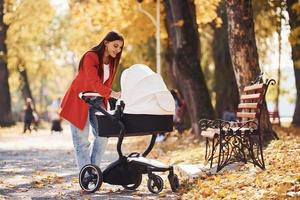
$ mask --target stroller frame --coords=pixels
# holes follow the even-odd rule
[[[131,153],[126,157],[122,152],[122,143],[125,136],[125,127],[122,121],[122,117],[125,104],[121,101],[113,115],[109,113],[103,108],[95,104],[96,100],[103,99],[98,93],[92,92],[83,92],[78,95],[83,100],[98,111],[111,120],[120,127],[120,132],[118,136],[117,149],[119,158],[107,166],[102,173],[98,166],[90,164],[86,165],[80,170],[79,177],[79,184],[84,191],[92,193],[100,189],[103,182],[105,182],[114,185],[119,185],[128,190],[134,190],[138,188],[142,181],[142,174],[148,174],[148,180],[147,185],[150,192],[157,194],[163,190],[163,179],[159,176],[152,172],[169,172],[168,178],[172,191],[175,192],[179,190],[179,181],[178,177],[174,172],[173,166],[167,165],[152,159],[147,159],[146,156],[150,153],[154,146],[157,135],[157,133],[152,133],[151,141],[146,149],[142,154],[135,152]],[[110,99],[115,103],[116,99]]]

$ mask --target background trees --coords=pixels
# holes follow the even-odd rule
[[[216,104],[215,109],[219,118],[222,118],[222,114],[227,108],[233,111],[236,110],[237,106],[239,102],[239,93],[235,76],[232,64],[229,49],[227,28],[228,30],[228,23],[225,4],[223,0],[219,5],[217,10],[218,16],[222,19],[222,24],[218,25],[217,23],[213,23],[214,34],[213,37],[214,38],[213,43],[213,55],[215,67],[215,78]]]
[[[262,71],[266,72],[266,77],[276,77],[277,68],[274,57],[278,49],[275,41],[278,31],[279,6],[283,4],[283,17],[290,15],[291,35],[290,40],[293,50],[294,67],[298,65],[297,51],[299,44],[298,27],[299,5],[297,1],[281,1],[277,0],[267,1],[254,0],[252,5],[247,1],[216,0],[208,1],[201,0],[187,1],[167,1],[161,1],[161,40],[162,76],[167,82],[169,87],[178,87],[185,97],[188,108],[187,112],[191,122],[189,125],[197,132],[197,120],[203,117],[220,117],[226,107],[236,108],[239,93],[237,85],[241,88]],[[1,34],[7,29],[6,40],[1,38],[2,44],[7,46],[7,66],[9,70],[9,90],[4,84],[0,90],[7,88],[8,93],[1,95],[1,101],[10,102],[9,95],[11,96],[12,110],[16,118],[22,109],[23,99],[27,97],[33,97],[38,112],[43,113],[52,100],[63,95],[72,78],[77,70],[77,64],[83,52],[97,44],[106,32],[110,30],[116,30],[124,34],[125,40],[125,46],[118,77],[123,69],[135,63],[145,63],[155,70],[155,27],[149,18],[139,11],[137,0],[119,1],[79,1],[75,0],[67,1],[59,1],[60,5],[53,5],[54,1],[42,0],[37,2],[33,0],[16,1],[12,0],[5,0],[3,10],[4,22]],[[290,101],[296,101],[293,91],[299,90],[297,66],[295,69],[296,86],[283,91],[283,86],[279,88],[281,97],[289,97]],[[144,0],[141,7],[151,14],[155,16],[156,6],[155,0]],[[276,98],[277,93],[275,89],[268,94],[269,100],[268,104],[272,104]],[[4,69],[1,64],[1,81],[5,82],[8,78]],[[293,74],[282,74],[281,81],[295,78]],[[294,124],[297,124],[299,106],[296,106],[296,111],[294,115]],[[6,115],[2,106],[0,112],[1,117]],[[113,87],[119,88],[118,81]],[[283,38],[288,36],[283,34]]]
[[[165,9],[166,7],[167,26],[169,41],[171,47],[170,49],[173,61],[172,70],[174,76],[186,102],[187,102],[187,109],[191,120],[192,126],[196,134],[200,134],[200,130],[198,126],[198,121],[202,118],[210,118],[214,117],[214,113],[207,87],[205,81],[203,73],[200,67],[200,44],[198,30],[196,22],[195,7],[194,3],[190,1],[175,1],[177,2],[164,1]]]
[[[240,95],[243,94],[243,89],[245,85],[247,85],[257,77],[258,77],[261,72],[259,65],[257,48],[256,45],[254,29],[253,13],[252,6],[252,2],[247,0],[226,0],[226,7],[228,19],[228,35],[229,47],[231,58]],[[264,115],[262,124],[263,133],[268,134],[273,134],[273,132],[269,117],[268,110],[265,104],[264,112],[261,113]]]
[[[11,109],[11,98],[9,90],[8,79],[7,56],[6,58],[7,52],[7,50],[5,42],[6,38],[7,28],[3,21],[4,13],[4,3],[2,0],[0,3],[0,56],[0,86],[1,84],[0,91],[0,121],[0,125],[7,126],[13,124],[13,121]]]
[[[299,1],[293,0],[287,0],[287,9],[289,16],[289,22],[291,29],[290,41],[292,48],[292,55],[293,65],[295,76],[295,80],[297,92],[296,101],[296,105],[294,114],[292,124],[298,127],[300,126],[300,39],[300,21],[299,17],[300,5]]]

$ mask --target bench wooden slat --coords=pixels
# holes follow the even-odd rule
[[[206,137],[212,139],[214,138],[216,134],[220,134],[220,130],[219,129],[215,129],[209,128],[208,129],[201,131],[201,136]]]
[[[240,103],[238,106],[239,109],[258,109],[260,106],[260,104],[258,103]]]
[[[263,95],[261,93],[257,93],[255,94],[245,94],[241,96],[241,100],[257,100],[261,98],[262,98]]]
[[[261,83],[262,84],[255,84],[250,86],[246,86],[244,89],[244,93],[245,92],[256,90],[262,90],[264,88],[265,84]]]
[[[258,113],[254,112],[237,112],[237,117],[244,118],[253,118],[253,119],[258,117]]]

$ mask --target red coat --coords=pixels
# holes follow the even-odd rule
[[[83,131],[88,115],[88,105],[83,100],[79,98],[78,93],[86,91],[93,91],[98,93],[105,98],[104,103],[105,107],[107,107],[107,101],[111,93],[111,88],[112,84],[115,74],[116,70],[114,68],[112,63],[110,63],[110,75],[108,80],[103,84],[103,73],[101,79],[98,75],[98,70],[99,62],[97,54],[90,51],[85,54],[82,64],[81,68],[75,78],[72,82],[63,99],[61,105],[61,109],[60,116],[68,121]]]

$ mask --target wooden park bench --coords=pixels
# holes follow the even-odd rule
[[[214,158],[218,158],[217,167],[217,172],[227,165],[232,163],[241,161],[247,164],[247,161],[251,162],[262,169],[265,169],[264,159],[263,154],[262,133],[260,132],[261,110],[265,101],[265,97],[268,87],[271,83],[273,86],[276,82],[272,79],[262,83],[262,78],[257,79],[257,81],[252,83],[244,88],[244,93],[240,98],[240,103],[238,106],[238,111],[236,115],[239,121],[235,122],[226,121],[218,119],[216,120],[203,119],[199,121],[201,129],[201,135],[206,138],[206,147],[205,158],[210,164],[210,168],[212,168]]]

